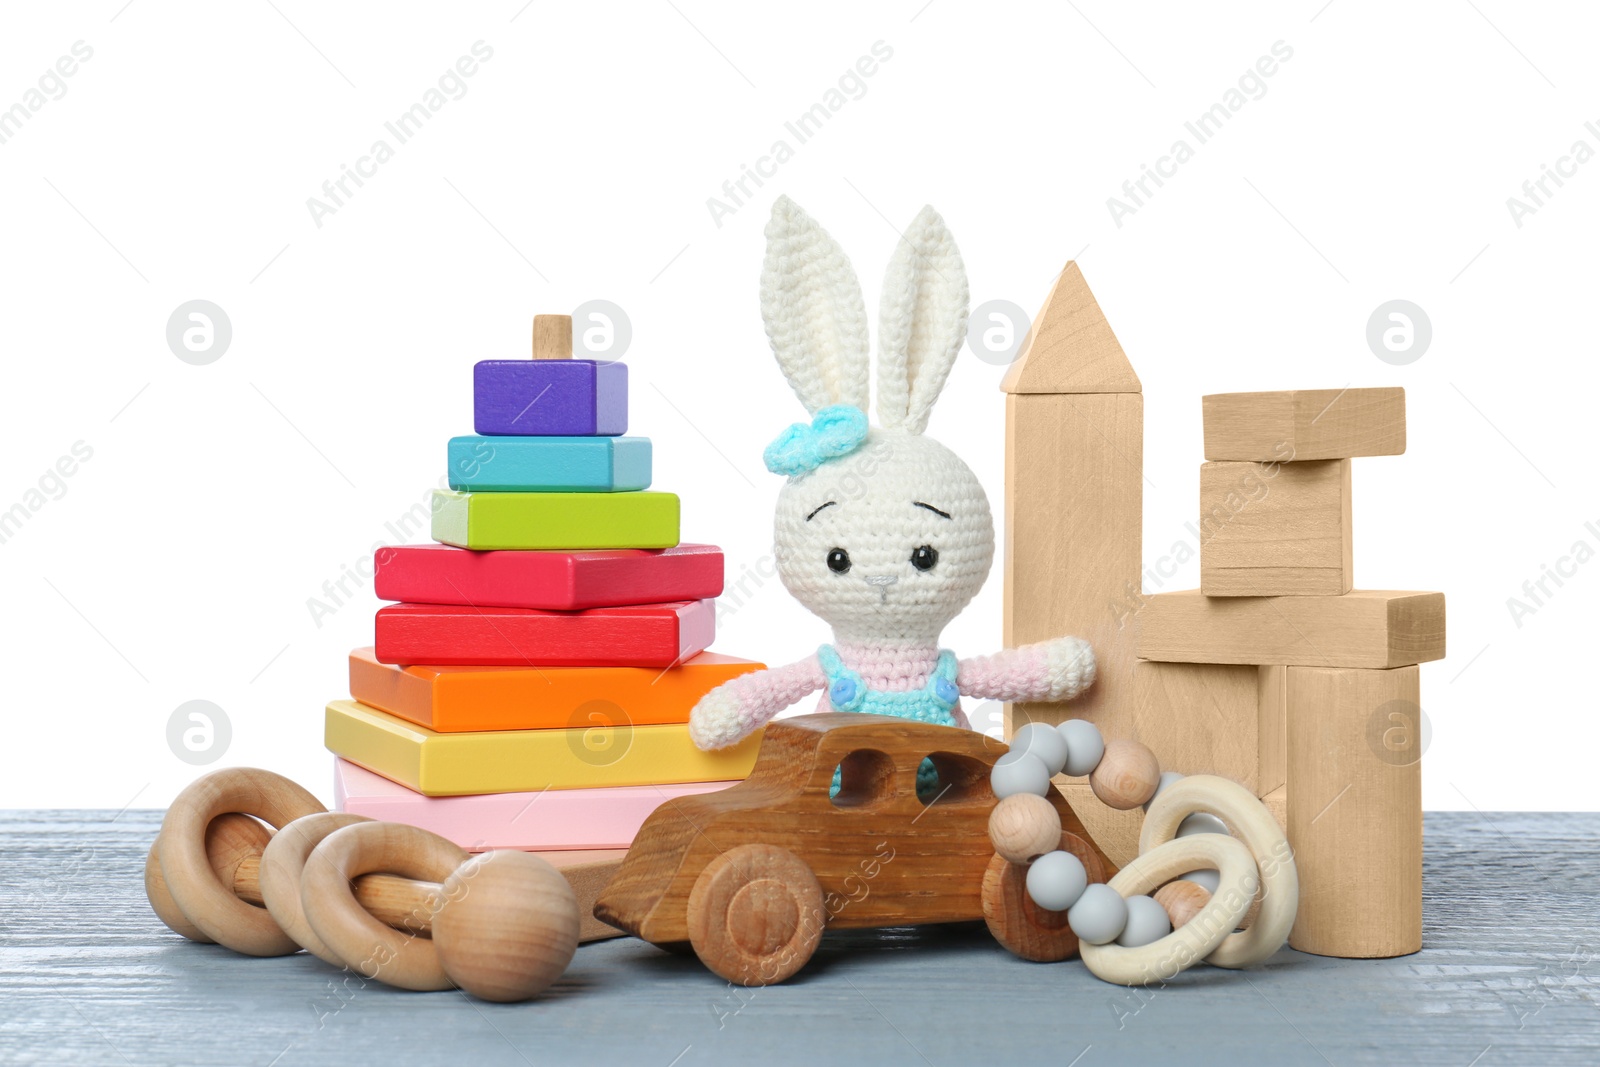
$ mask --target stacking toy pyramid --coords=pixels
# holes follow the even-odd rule
[[[652,490],[652,445],[648,438],[627,436],[627,368],[622,363],[571,359],[571,320],[563,316],[536,316],[533,359],[480,361],[474,369],[475,434],[449,440],[449,490],[435,491],[431,544],[385,547],[376,554],[375,592],[390,604],[375,615],[375,644],[349,655],[351,699],[328,704],[324,740],[336,759],[336,793],[339,810],[423,827],[473,850],[504,848],[544,851],[626,848],[651,811],[671,796],[714,791],[746,776],[754,763],[760,736],[719,752],[702,752],[689,740],[688,712],[713,687],[764,664],[710,652],[725,566],[720,548],[679,542],[680,498]]]

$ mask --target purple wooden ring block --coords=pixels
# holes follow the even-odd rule
[[[475,432],[483,435],[560,436],[618,436],[627,432],[627,368],[623,363],[586,360],[523,360],[483,360],[474,367]]]

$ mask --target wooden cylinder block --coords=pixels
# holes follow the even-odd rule
[[[1415,953],[1422,946],[1422,818],[1420,780],[1421,733],[1418,668],[1373,669],[1293,667],[1286,669],[1288,835],[1300,876],[1299,908],[1289,944],[1298,950],[1337,958],[1381,958]]]

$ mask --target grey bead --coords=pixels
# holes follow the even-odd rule
[[[1175,836],[1182,837],[1203,833],[1230,834],[1229,828],[1223,821],[1210,813],[1202,812],[1195,812],[1184,818],[1177,828]]]
[[[1132,948],[1150,944],[1169,934],[1172,930],[1170,919],[1162,905],[1148,895],[1139,895],[1126,898],[1127,919],[1125,927],[1116,940],[1119,945]]]
[[[1125,900],[1105,883],[1097,883],[1088,886],[1068,912],[1068,922],[1071,929],[1082,941],[1096,945],[1109,943],[1117,938],[1128,921],[1128,910]]]
[[[1074,777],[1086,776],[1095,769],[1104,753],[1105,745],[1101,733],[1095,725],[1083,719],[1072,719],[1061,724],[1056,728],[1067,744],[1068,753],[1064,773]]]
[[[1163,771],[1160,776],[1156,791],[1149,800],[1143,806],[1143,811],[1148,812],[1155,799],[1169,786],[1182,779],[1184,775],[1174,771]]]
[[[1055,912],[1066,911],[1078,901],[1088,884],[1087,873],[1081,861],[1070,852],[1058,850],[1041,856],[1029,865],[1025,878],[1026,891],[1035,904],[1046,910]]]
[[[1045,764],[1051,775],[1060,774],[1066,764],[1068,753],[1067,743],[1055,727],[1042,723],[1028,723],[1017,730],[1011,742],[1012,751],[1021,750],[1037,757]]]
[[[1215,893],[1220,882],[1219,872],[1212,869],[1191,872],[1182,876],[1181,880],[1189,881],[1202,887],[1209,893]]]
[[[991,787],[996,797],[1001,799],[1019,793],[1031,793],[1042,796],[1048,796],[1050,785],[1050,774],[1048,768],[1038,757],[1026,752],[1013,749],[995,761],[991,773]]]

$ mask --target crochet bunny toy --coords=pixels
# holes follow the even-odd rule
[[[1057,701],[1073,697],[1093,682],[1096,661],[1084,640],[1065,637],[961,661],[937,645],[941,632],[981,588],[993,561],[994,535],[989,505],[976,476],[951,450],[922,434],[965,336],[969,292],[963,262],[945,223],[930,205],[921,211],[892,255],[884,282],[880,310],[877,405],[881,429],[868,429],[868,328],[859,281],[838,244],[786,196],[774,205],[761,284],[762,315],[777,362],[813,421],[792,425],[765,450],[766,466],[789,479],[778,496],[775,530],[776,567],[788,592],[833,628],[834,642],[799,662],[738,677],[707,693],[690,714],[691,737],[702,750],[733,745],[813,690],[824,690],[818,710],[878,713],[968,728],[959,696],[1014,701]]]

